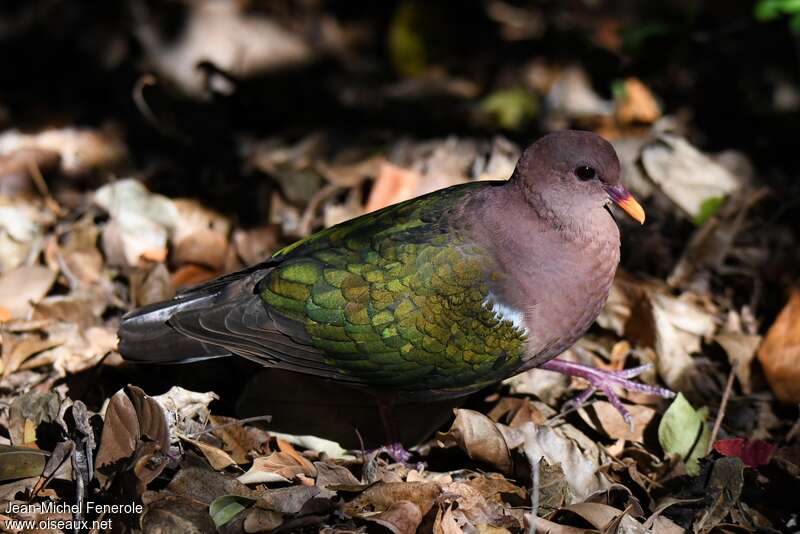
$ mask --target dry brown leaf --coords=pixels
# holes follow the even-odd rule
[[[166,393],[152,398],[165,410],[171,437],[181,434],[191,436],[196,435],[204,430],[209,417],[209,404],[219,396],[212,392],[199,393],[191,391],[174,385]]]
[[[24,266],[0,274],[0,304],[16,319],[25,319],[30,318],[32,311],[32,303],[38,302],[48,293],[56,278],[57,273],[44,267],[32,265]]]
[[[437,498],[442,493],[442,489],[437,483],[431,482],[378,482],[367,488],[354,499],[346,504],[344,508],[345,513],[352,517],[361,517],[365,511],[385,511],[394,503],[400,501],[410,501],[417,505],[423,517],[429,512]]]
[[[196,201],[187,199],[177,199],[173,201],[178,213],[178,220],[171,238],[173,244],[172,261],[176,265],[191,264],[203,265],[212,271],[221,271],[225,266],[230,228],[230,223],[225,217],[203,206]]]
[[[243,524],[244,531],[249,534],[263,532],[269,532],[278,528],[283,522],[283,515],[277,512],[269,510],[265,510],[257,506],[253,506],[248,512]]]
[[[368,515],[363,516],[364,519],[382,526],[394,534],[414,534],[422,520],[422,515],[419,508],[415,503],[408,501],[399,501],[394,503],[386,510],[375,515]]]
[[[30,149],[56,152],[60,157],[61,170],[64,174],[72,176],[88,173],[100,169],[112,169],[124,162],[127,157],[127,149],[118,132],[112,128],[95,129],[70,127],[58,129],[48,129],[32,134],[24,134],[17,130],[9,130],[0,134],[0,155],[5,155],[20,149]]]
[[[21,336],[6,334],[3,337],[2,354],[2,372],[3,376],[8,376],[22,367],[32,357],[54,347],[61,345],[62,341],[58,339],[43,338],[28,334]]]
[[[149,261],[161,262],[165,260],[167,255],[167,239],[169,234],[176,226],[179,220],[178,210],[170,199],[160,195],[150,193],[137,179],[123,179],[101,187],[94,194],[94,202],[109,213],[111,219],[102,230],[102,243],[107,263],[114,266],[140,266]]]
[[[148,396],[138,387],[129,386],[127,390],[120,390],[112,398],[107,408],[100,444],[95,463],[95,477],[100,481],[102,486],[106,486],[116,474],[131,469],[139,492],[144,491],[145,487],[160,474],[166,466],[166,455],[169,449],[169,436],[167,422],[163,408],[152,398]]]
[[[197,285],[210,280],[220,275],[220,271],[215,271],[199,265],[191,264],[186,264],[178,268],[172,276],[170,281],[170,285],[175,288],[181,289]]]
[[[645,123],[650,124],[654,122],[661,117],[661,110],[652,92],[638,79],[634,77],[629,77],[623,83],[623,96],[616,102],[616,118],[620,123],[625,124]]]
[[[627,408],[631,415],[634,427],[632,430],[620,413],[611,403],[604,401],[597,401],[588,406],[581,408],[578,413],[587,424],[597,431],[608,436],[613,439],[622,439],[642,443],[645,429],[656,415],[656,411],[648,406],[638,405],[628,405]]]
[[[251,265],[264,260],[269,257],[278,247],[279,228],[275,225],[270,225],[248,230],[237,229],[233,233],[233,241],[240,259],[246,265]]]
[[[448,506],[443,512],[440,508],[436,518],[433,529],[434,534],[462,534],[463,531],[453,516],[452,506]]]
[[[50,222],[51,218],[47,216],[35,205],[23,200],[19,200],[10,203],[0,202],[0,272],[12,270],[27,262],[30,256],[35,253],[43,237],[42,227]],[[0,201],[5,200],[0,196]]]
[[[713,160],[693,146],[685,139],[672,134],[663,133],[653,142],[642,148],[641,161],[648,178],[658,186],[664,194],[691,218],[696,218],[701,215],[705,203],[715,199],[722,199],[743,187],[741,181],[727,169]]]
[[[224,451],[207,443],[189,438],[185,436],[180,436],[181,439],[195,446],[203,455],[208,461],[212,468],[218,471],[221,471],[228,467],[237,463],[233,458]]]
[[[302,466],[305,474],[311,477],[316,477],[316,471],[312,463],[298,452],[294,448],[291,442],[278,438],[277,440],[277,444],[280,451],[291,456],[298,464]]]
[[[543,458],[552,466],[560,464],[573,497],[573,502],[578,501],[597,491],[604,489],[609,485],[609,481],[599,470],[600,465],[608,458],[600,452],[596,445],[570,425],[565,425],[555,428],[528,423],[515,429],[505,427],[506,438],[512,448],[521,447],[532,466]]]
[[[800,403],[800,289],[794,289],[791,293],[789,300],[768,331],[761,346],[758,351],[758,358],[763,368],[771,388],[779,400],[788,404],[795,404]]]
[[[422,177],[417,171],[403,168],[388,162],[383,161],[380,165],[378,174],[366,205],[366,212],[371,212],[382,208],[417,196],[417,190]]]
[[[249,462],[251,453],[258,455],[268,451],[269,433],[263,430],[253,427],[235,423],[237,419],[211,415],[210,420],[213,434],[223,441],[224,448],[238,465]]]
[[[495,423],[486,416],[476,411],[464,409],[457,409],[456,417],[450,429],[445,433],[439,433],[436,438],[445,446],[458,446],[471,458],[488,464],[507,474],[511,472],[513,468],[512,458],[506,441]]]
[[[277,68],[303,64],[310,58],[311,50],[299,36],[285,29],[275,21],[256,12],[244,9],[244,4],[204,0],[189,4],[188,14],[177,35],[170,33],[162,35],[158,24],[153,24],[150,17],[141,17],[143,22],[134,28],[148,59],[158,72],[189,95],[198,98],[206,97],[207,83],[213,83],[197,65],[208,61],[219,69],[238,78],[249,78]],[[227,92],[232,89],[220,78],[214,88],[219,91]]]
[[[747,394],[752,393],[751,378],[751,366],[757,350],[761,342],[761,336],[744,334],[740,332],[724,332],[716,335],[715,340],[725,351],[743,390]]]
[[[324,462],[315,462],[314,465],[317,472],[316,485],[321,488],[327,488],[330,486],[343,486],[341,485],[355,486],[360,485],[360,481],[354,476],[350,470],[343,466]]]
[[[210,532],[216,532],[217,530],[208,512],[208,505],[188,498],[162,492],[157,499],[147,503],[141,517],[141,524],[143,532],[165,533],[177,532],[195,534]]]
[[[300,474],[312,477],[315,475],[315,470],[312,464],[306,460],[301,462],[293,455],[286,452],[278,451],[266,457],[260,457],[255,459],[250,469],[245,473],[237,478],[241,483],[247,484],[251,484],[275,482],[287,482],[293,480]]]
[[[95,475],[103,487],[116,469],[117,464],[133,456],[140,436],[139,424],[134,405],[124,390],[119,390],[111,399],[106,410],[103,429],[99,448],[95,460],[96,470]]]

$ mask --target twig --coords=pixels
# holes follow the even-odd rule
[[[233,426],[241,425],[246,423],[263,421],[270,422],[272,417],[271,415],[263,415],[261,416],[256,416],[242,419],[208,427],[195,433],[189,435],[193,438],[218,430]]]
[[[28,158],[26,161],[29,173],[33,181],[43,198],[48,209],[58,217],[64,213],[61,207],[52,195],[37,162],[32,158]]]
[[[731,394],[735,375],[734,369],[732,367],[727,379],[725,388],[718,413],[714,424],[709,442],[707,447],[706,454],[710,454],[719,431],[726,412],[727,405]]]
[[[538,515],[539,499],[540,473],[540,458],[535,455],[531,455],[533,456],[531,463],[532,475],[531,502],[531,519],[529,527],[529,534],[535,534]]]

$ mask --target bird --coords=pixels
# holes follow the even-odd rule
[[[563,130],[545,135],[525,149],[508,181],[478,181],[449,187],[366,214],[322,230],[281,249],[265,261],[178,294],[175,298],[131,311],[120,321],[118,349],[125,359],[137,362],[173,363],[232,356],[244,357],[266,366],[322,377],[374,393],[386,422],[392,404],[406,398],[420,401],[464,396],[531,368],[540,368],[586,379],[591,386],[575,400],[580,404],[599,389],[630,423],[630,415],[613,390],[616,386],[668,397],[672,391],[631,380],[647,366],[615,372],[601,370],[556,358],[575,343],[592,325],[607,299],[620,259],[620,231],[609,206],[614,203],[637,221],[644,224],[645,211],[620,181],[621,165],[612,144],[590,131]]]

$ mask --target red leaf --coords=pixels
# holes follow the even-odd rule
[[[729,439],[719,440],[714,443],[714,449],[721,454],[725,456],[732,456],[740,458],[744,464],[750,467],[756,467],[768,464],[771,457],[776,447],[772,444],[761,440],[749,440],[742,438]]]

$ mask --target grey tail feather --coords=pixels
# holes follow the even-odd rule
[[[176,312],[204,307],[209,304],[215,295],[206,293],[190,293],[174,299],[149,305],[130,312],[123,317],[118,332],[119,341],[118,348],[123,357],[128,360],[147,363],[187,363],[193,361],[230,356],[230,352],[221,347],[190,338],[176,331],[167,322]]]

